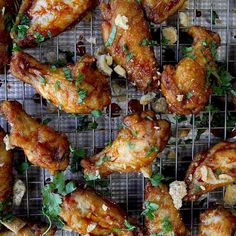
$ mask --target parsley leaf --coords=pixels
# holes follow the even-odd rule
[[[39,32],[35,32],[34,35],[35,39],[36,37],[36,42],[39,43],[43,42],[44,40],[45,42],[45,37]]]
[[[173,227],[171,222],[170,221],[168,216],[166,216],[162,221],[162,226],[164,234],[165,233],[172,232],[173,231]]]
[[[140,46],[153,46],[157,45],[157,42],[146,38],[145,38],[140,42]]]
[[[150,220],[154,220],[155,215],[154,214],[153,212],[159,208],[159,205],[153,202],[147,201],[144,202],[145,208],[145,210],[140,214],[143,215],[147,216]]]
[[[79,116],[79,122],[77,128],[78,131],[85,131],[93,129],[96,129],[98,125],[96,122],[93,122],[88,119],[88,116],[84,115],[85,116]]]
[[[133,231],[136,227],[132,225],[131,225],[126,219],[124,223],[127,228],[128,231]]]
[[[47,125],[48,123],[52,121],[52,119],[51,118],[47,118],[43,120],[42,123],[42,124]]]
[[[21,47],[16,43],[13,43],[12,51],[14,52],[19,51],[21,51]]]
[[[109,37],[106,44],[107,47],[111,46],[116,36],[117,30],[116,26],[114,25],[111,30]]]
[[[72,156],[71,157],[71,172],[74,173],[78,172],[80,169],[79,165],[78,165],[80,160],[84,157],[85,157],[86,153],[84,149],[76,149],[71,146],[70,147],[70,152]]]
[[[128,141],[126,142],[130,150],[134,149],[135,148],[135,144],[131,143],[133,142]]]
[[[126,57],[126,61],[129,62],[133,57],[133,53],[132,52],[128,52],[128,53]]]
[[[153,153],[158,152],[158,148],[155,144],[154,146],[150,147],[146,154],[146,157],[148,157]]]
[[[70,81],[73,81],[72,73],[70,69],[71,68],[65,67],[63,69],[64,74],[66,79]]]
[[[102,116],[102,112],[100,110],[96,109],[97,110],[93,110],[91,113],[93,117],[98,118]]]
[[[164,176],[158,173],[153,174],[150,178],[150,181],[153,187],[154,186],[155,187],[159,185],[165,178]]]
[[[78,96],[79,96],[78,100],[78,104],[82,104],[83,103],[85,98],[86,98],[87,94],[87,91],[83,89],[78,89]]]
[[[97,161],[96,161],[95,165],[98,166],[100,166],[106,162],[112,159],[111,158],[110,156],[106,156],[106,155],[102,157]]]
[[[95,172],[97,173],[92,174],[94,173],[86,173],[84,176],[85,180],[87,181],[91,181],[99,179],[101,179],[101,177],[98,171]]]

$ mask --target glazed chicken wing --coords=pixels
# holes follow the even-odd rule
[[[197,153],[194,159],[190,165],[187,172],[185,179],[186,184],[188,188],[188,193],[185,199],[188,200],[197,200],[201,195],[210,191],[210,190],[230,184],[236,181],[236,142],[228,142],[222,141],[209,149],[209,150]]]
[[[153,203],[157,207],[149,212],[154,218],[147,214],[145,216],[145,223],[148,231],[148,235],[168,235],[183,236],[187,236],[188,232],[183,222],[179,211],[175,207],[172,199],[169,193],[166,185],[162,184],[154,188],[149,182],[145,189],[145,201],[146,205],[149,205],[149,210]],[[166,227],[168,221],[169,227]]]
[[[211,90],[209,83],[207,81],[207,77],[208,71],[216,70],[216,64],[214,60],[214,54],[216,50],[220,43],[220,38],[218,34],[207,30],[199,26],[194,26],[189,29],[189,33],[193,38],[193,44],[191,48],[188,48],[188,56],[182,59],[176,67],[170,65],[164,66],[164,70],[162,74],[161,81],[161,88],[162,92],[166,99],[169,106],[169,110],[179,115],[197,114],[203,109],[208,100]]]
[[[7,213],[11,203],[10,198],[12,194],[12,183],[13,185],[12,173],[13,157],[11,151],[6,151],[6,148],[3,140],[5,136],[5,134],[4,130],[0,127],[0,220],[4,218]]]
[[[12,30],[11,35],[14,41],[19,45],[23,47],[33,47],[51,37],[56,36],[66,30],[70,26],[76,23],[77,21],[82,19],[89,10],[93,8],[97,4],[97,0],[43,0],[23,0],[18,14],[14,28]]]
[[[44,233],[47,229],[48,228],[46,225],[39,223],[28,222],[20,219],[20,218],[15,217],[12,221],[8,222],[3,222],[3,224],[9,231],[4,232],[0,232],[0,235],[3,236],[44,236],[42,235],[49,236],[54,236],[56,232],[56,228],[54,227],[52,227],[45,235]]]
[[[219,207],[215,209],[209,209],[204,212],[200,215],[200,232],[197,236],[232,236],[235,234],[236,226],[236,217],[230,211],[225,209],[221,207]]]
[[[60,216],[69,228],[73,229],[72,230],[81,234],[98,235],[109,235],[113,233],[114,236],[128,236],[134,235],[132,231],[128,231],[125,225],[125,221],[127,218],[126,214],[115,204],[107,199],[103,198],[94,192],[90,190],[78,189],[71,194],[64,197],[62,205],[61,204],[62,209],[60,213]]]
[[[3,115],[12,127],[9,138],[7,135],[5,141],[8,142],[8,146],[18,147],[22,148],[29,161],[34,164],[47,169],[53,174],[55,172],[61,170],[65,170],[69,163],[69,143],[66,136],[64,134],[56,132],[51,128],[45,125],[41,124],[30,116],[22,109],[22,105],[15,101],[5,101],[0,104],[0,110]]]
[[[53,69],[48,65],[42,64],[29,55],[23,52],[18,52],[14,54],[11,63],[11,73],[17,78],[32,85],[37,91],[40,94],[46,99],[51,101],[54,105],[69,113],[89,113],[93,110],[103,110],[103,108],[109,105],[111,100],[111,94],[108,80],[96,67],[95,58],[88,55],[84,57],[74,65],[69,65],[66,67]]]
[[[102,24],[102,33],[104,41],[110,54],[117,64],[121,65],[126,71],[131,82],[137,85],[138,89],[143,91],[156,89],[158,83],[159,77],[157,73],[157,67],[153,49],[150,45],[151,37],[147,23],[144,17],[143,11],[140,4],[135,0],[112,0],[109,4],[101,3],[100,7],[101,9],[104,20]]]
[[[156,120],[154,113],[150,111],[146,111],[141,114],[132,114],[125,117],[123,121],[123,128],[120,129],[117,136],[111,145],[106,147],[103,151],[87,159],[82,159],[81,164],[84,169],[85,176],[106,176],[115,172],[130,172],[135,171],[137,172],[142,171],[145,175],[150,176],[150,166],[156,157],[164,148],[168,141],[170,134],[170,124],[165,120]]]
[[[184,4],[186,0],[142,0],[142,4],[146,14],[147,18],[151,21],[157,24],[159,24],[166,20],[168,18],[176,13]]]

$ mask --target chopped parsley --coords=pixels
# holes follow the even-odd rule
[[[198,57],[196,56],[192,47],[184,47],[183,50],[183,56],[186,57],[190,58],[194,60]]]
[[[17,38],[20,39],[24,39],[29,28],[30,22],[30,20],[28,16],[24,14],[21,14],[20,17],[20,21],[19,25],[16,26],[15,24],[13,27],[13,31],[17,34]]]
[[[42,124],[46,125],[52,121],[52,119],[51,118],[47,118],[43,120],[42,123]]]
[[[80,166],[78,165],[81,159],[85,157],[86,153],[84,149],[76,149],[71,146],[70,145],[71,161],[71,172],[74,173],[78,172],[80,170]]]
[[[76,80],[76,87],[78,87],[79,83],[81,83],[84,79],[85,78],[83,74],[81,72],[79,68],[78,70],[78,76]]]
[[[128,51],[129,48],[127,44],[124,44],[122,50],[124,52]]]
[[[117,30],[116,26],[114,25],[111,30],[109,37],[106,44],[107,47],[111,46],[116,36]]]
[[[93,129],[96,129],[98,125],[96,122],[93,122],[87,118],[89,117],[85,115],[83,116],[79,116],[79,119],[77,129],[79,131],[85,131]]]
[[[157,42],[146,38],[144,39],[140,42],[140,46],[153,46],[157,45]]]
[[[45,37],[39,32],[35,32],[34,35],[35,38],[37,43],[40,43],[45,41]]]
[[[131,231],[135,230],[136,227],[132,225],[126,220],[125,219],[124,224],[126,227],[127,228],[120,228],[122,229],[116,228],[113,229],[114,232],[125,231]]]
[[[133,57],[133,53],[132,52],[128,52],[128,53],[126,57],[126,61],[129,62]]]
[[[193,93],[189,92],[186,93],[186,98],[189,99],[193,96]]]
[[[111,158],[110,156],[106,156],[106,155],[102,157],[97,161],[96,161],[95,165],[97,166],[101,166],[102,165],[106,162],[112,159]]]
[[[162,221],[162,231],[165,233],[172,232],[173,231],[173,227],[171,222],[170,221],[169,217],[167,215]]]
[[[133,142],[127,141],[127,144],[130,150],[131,150],[135,148],[135,144],[131,143]]]
[[[45,186],[42,191],[43,199],[43,204],[42,213],[46,216],[49,221],[49,227],[45,233],[44,231],[44,235],[49,231],[52,225],[52,221],[56,221],[57,222],[59,227],[63,227],[64,223],[59,216],[59,215],[61,211],[61,206],[60,206],[62,203],[63,197],[69,194],[74,191],[76,187],[75,183],[71,181],[67,183],[64,175],[62,172],[58,172],[54,177],[52,182],[49,184],[45,185]]]
[[[66,79],[70,81],[73,81],[72,73],[70,69],[71,68],[65,67],[63,69],[64,74]]]
[[[102,116],[102,112],[100,110],[96,109],[91,112],[91,113],[93,117],[98,118]]]
[[[12,51],[14,52],[19,51],[21,51],[21,47],[16,43],[13,43]]]
[[[78,89],[78,97],[79,95],[78,100],[78,104],[82,104],[84,101],[87,95],[87,91],[83,89]]]
[[[144,202],[145,210],[140,214],[143,215],[147,216],[150,220],[154,220],[154,218],[155,216],[153,212],[159,208],[159,205],[153,202],[147,201]]]
[[[40,77],[40,82],[45,86],[47,83],[47,81],[45,77],[41,76]]]
[[[24,174],[26,170],[27,171],[31,166],[31,163],[27,162],[29,161],[23,161],[25,162],[17,163],[14,167],[18,174]]]
[[[97,173],[86,173],[84,176],[85,180],[88,181],[93,181],[99,179],[101,179],[101,177],[98,171],[95,172]]]
[[[127,124],[122,123],[122,127],[125,128],[129,129],[132,133],[133,136],[137,136],[138,134],[139,133],[135,130],[126,125]]]
[[[57,80],[57,82],[56,80],[54,87],[55,85],[55,90],[58,91],[60,87],[61,82]]]
[[[165,181],[165,177],[162,175],[158,173],[153,174],[150,178],[150,181],[152,185],[152,186],[156,187],[156,186],[160,185],[160,184],[164,179]]]
[[[158,152],[158,148],[155,144],[154,146],[150,147],[146,154],[146,157],[148,157],[153,153]]]

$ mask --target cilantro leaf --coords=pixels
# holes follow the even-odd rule
[[[143,215],[147,216],[150,220],[154,220],[155,215],[154,214],[153,212],[159,208],[159,205],[153,202],[147,201],[144,202],[145,208],[145,210],[140,214]]]
[[[155,173],[157,174],[153,174],[150,178],[150,181],[153,187],[154,186],[155,187],[159,185],[165,178],[164,176],[158,173]]]
[[[86,153],[84,149],[74,149],[71,145],[70,148],[70,152],[72,156],[71,157],[71,172],[74,173],[78,172],[80,170],[80,166],[78,165],[80,160],[84,157],[85,157]]]

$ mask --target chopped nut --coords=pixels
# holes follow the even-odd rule
[[[176,28],[172,27],[167,27],[163,29],[162,32],[163,37],[168,41],[168,44],[174,44],[176,43],[178,39],[177,32]]]
[[[123,16],[121,15],[119,13],[115,19],[115,24],[121,28],[125,30],[127,30],[129,28],[128,23],[128,18],[125,16]]]
[[[150,92],[142,96],[140,100],[140,104],[145,105],[146,105],[152,102],[154,99],[156,95],[156,93],[152,92]]]

